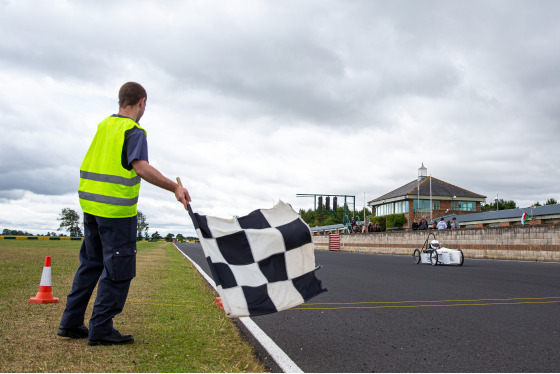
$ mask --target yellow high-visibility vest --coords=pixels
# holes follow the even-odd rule
[[[125,132],[137,126],[146,133],[134,120],[126,117],[110,116],[100,123],[96,134],[88,150],[80,168],[79,200],[83,211],[93,215],[109,218],[123,218],[137,216],[137,203],[139,194],[141,179],[136,173],[134,169],[128,170],[122,166],[121,162],[125,136]]]

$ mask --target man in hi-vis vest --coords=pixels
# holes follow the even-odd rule
[[[58,335],[73,338],[89,338],[89,345],[129,344],[134,342],[132,335],[121,334],[113,326],[113,317],[122,311],[127,297],[131,281],[136,271],[137,204],[141,179],[174,193],[176,198],[186,207],[191,200],[187,190],[163,175],[148,163],[146,132],[138,123],[146,108],[147,93],[139,83],[127,82],[119,90],[119,113],[106,118],[100,125],[80,168],[79,200],[84,213],[84,239],[79,255],[80,261],[59,327]],[[85,312],[92,293],[97,284],[98,290],[88,330],[84,323]]]

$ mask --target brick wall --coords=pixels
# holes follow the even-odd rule
[[[434,232],[438,241],[444,247],[462,250],[466,258],[498,259],[538,261],[560,262],[560,224],[548,225],[535,225],[473,228],[456,230],[412,231],[353,234],[341,234],[340,250],[344,251],[406,255],[412,255],[414,248],[422,248],[427,236],[428,232]],[[328,250],[328,235],[313,237],[316,250]]]

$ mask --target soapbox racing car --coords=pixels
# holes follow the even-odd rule
[[[463,266],[464,258],[463,252],[459,249],[451,249],[443,247],[440,247],[440,243],[436,239],[435,234],[430,232],[421,249],[416,248],[413,253],[413,259],[416,264],[425,263],[429,263],[434,266],[439,264],[450,265],[454,265]],[[430,243],[430,237],[433,236],[433,239]]]

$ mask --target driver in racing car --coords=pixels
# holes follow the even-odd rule
[[[440,249],[440,246],[439,241],[438,241],[434,239],[434,240],[431,241],[429,250],[427,252],[431,253],[433,251]]]

